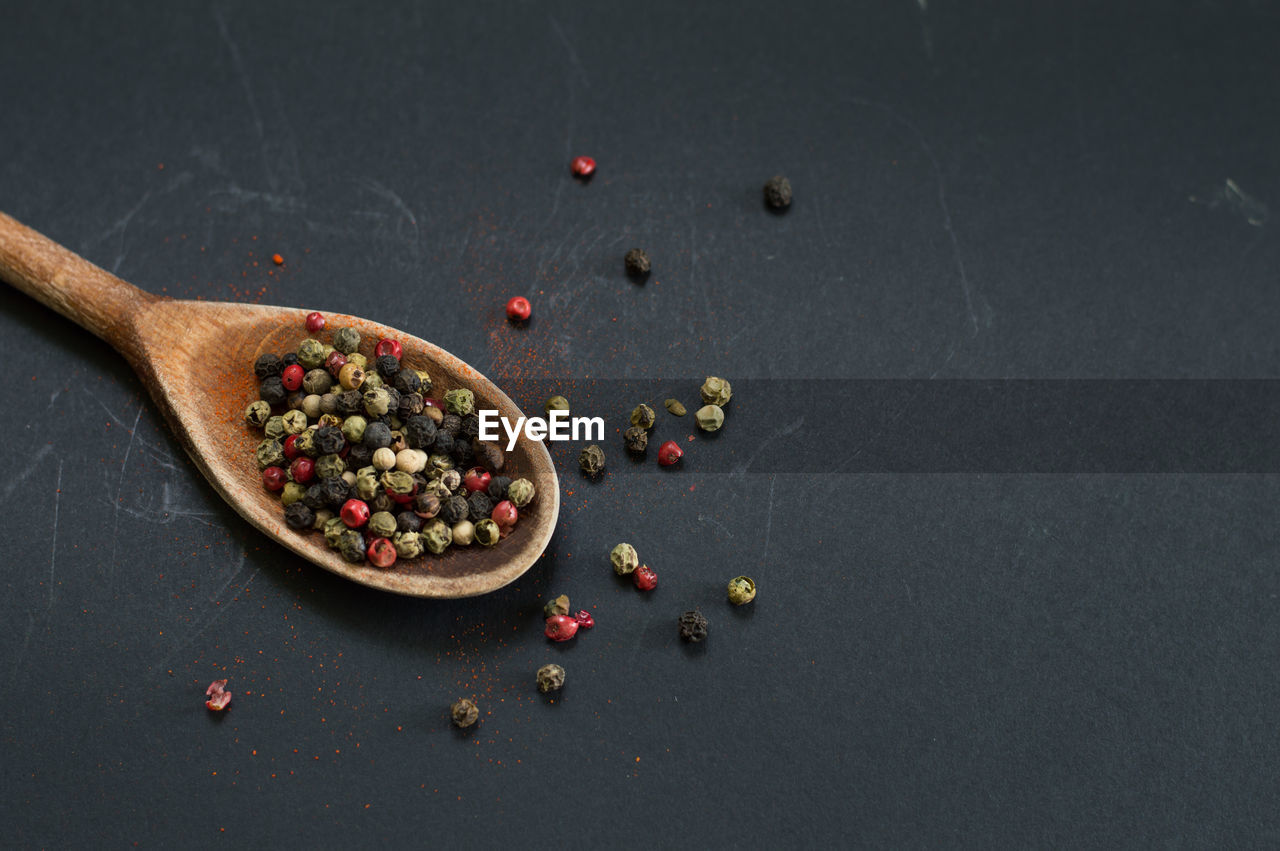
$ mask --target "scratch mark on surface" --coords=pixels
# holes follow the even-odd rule
[[[15,679],[27,651],[34,628],[35,622],[34,615],[28,612],[28,625],[26,629],[23,641],[12,667],[9,679],[9,686],[15,685]]]
[[[391,202],[413,226],[417,226],[416,216],[399,195],[393,190],[376,180],[367,178],[360,181],[361,185],[383,198]]]
[[[920,12],[919,16],[922,45],[927,58],[932,61],[934,57],[931,30],[926,16],[928,11],[927,0],[917,0],[917,4]]]
[[[243,550],[236,568],[227,579],[209,599],[209,603],[214,606],[213,612],[192,632],[159,661],[153,666],[158,668],[163,666],[178,653],[193,643],[204,631],[221,617],[231,607],[218,605],[222,596],[228,588],[243,571],[245,564],[245,554]],[[256,577],[260,571],[260,567],[255,568],[243,585],[247,587]]]
[[[1269,210],[1266,204],[1248,194],[1231,178],[1227,178],[1222,186],[1212,191],[1206,200],[1195,196],[1190,196],[1189,200],[1193,203],[1202,203],[1211,209],[1223,206],[1242,217],[1250,226],[1261,227],[1269,218]]]
[[[769,546],[771,537],[771,528],[774,503],[774,496],[776,481],[776,474],[771,475],[764,544],[762,548],[763,552],[761,560],[762,564],[767,563]]]
[[[250,78],[237,45],[233,39],[221,10],[215,5],[212,10],[220,34],[230,53],[233,65],[245,94],[258,140],[260,153],[268,183],[273,191],[278,189],[277,181],[272,171],[267,153],[265,131],[264,126]]]
[[[12,478],[6,485],[4,491],[4,498],[8,499],[14,492],[39,466],[42,461],[53,449],[52,445],[46,444],[36,452],[28,466],[21,472]]]
[[[570,63],[581,78],[585,87],[590,87],[589,81],[575,49],[572,43],[556,18],[549,15],[549,20],[554,31],[566,49]]]
[[[733,475],[742,477],[759,454],[766,449],[768,445],[778,438],[793,435],[804,425],[805,419],[802,415],[796,420],[780,428],[759,444],[753,453],[743,462],[735,467]]]
[[[728,537],[733,538],[734,536],[732,532],[720,521],[716,518],[712,516],[699,513],[697,516],[697,520],[702,523],[709,522],[721,529]]]
[[[60,458],[57,473],[55,496],[55,503],[53,515],[53,524],[50,561],[48,581],[48,598],[46,608],[46,614],[52,609],[54,598],[54,587],[60,502],[63,462]]]
[[[120,502],[124,476],[142,413],[142,405],[140,405],[133,425],[130,431],[130,438],[121,464],[114,503],[114,512],[112,542],[112,552],[109,564],[109,572],[113,574],[115,569],[118,544],[118,535]]]
[[[954,264],[957,270],[967,312],[974,337],[979,331],[979,323],[967,274],[954,228],[948,202],[944,177],[938,160],[930,144],[915,124],[892,108],[884,104],[854,96],[852,103],[882,111],[911,131],[930,163],[936,181],[938,202],[942,218],[943,227],[950,240]]]

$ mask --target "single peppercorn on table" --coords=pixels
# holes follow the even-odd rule
[[[541,443],[522,439],[507,457],[504,475],[530,479],[539,495],[509,536],[496,547],[455,549],[442,557],[399,561],[389,569],[347,563],[318,536],[289,530],[282,519],[277,498],[264,486],[252,452],[259,438],[245,426],[241,412],[258,396],[249,365],[262,353],[292,349],[306,335],[307,310],[272,306],[172,300],[141,291],[0,212],[0,278],[111,344],[129,361],[193,461],[218,493],[248,522],[295,553],[328,570],[371,587],[417,597],[452,598],[480,595],[504,586],[522,575],[543,554],[559,516],[559,486],[549,453]],[[430,373],[441,391],[464,388],[473,391],[477,404],[513,421],[523,416],[515,404],[484,376],[441,348],[397,330],[356,317],[328,313],[328,320],[357,329],[365,340],[399,339],[406,364]]]

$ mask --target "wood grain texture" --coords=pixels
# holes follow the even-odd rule
[[[505,475],[534,482],[538,498],[523,510],[515,530],[495,547],[450,548],[445,555],[398,562],[389,570],[348,563],[326,545],[320,532],[296,532],[286,527],[278,497],[263,489],[253,452],[262,435],[243,422],[242,410],[258,397],[251,364],[260,353],[291,351],[305,336],[305,309],[228,303],[169,300],[146,294],[0,212],[0,277],[107,341],[129,360],[187,452],[218,493],[249,523],[299,555],[328,570],[365,585],[416,597],[455,598],[484,594],[516,580],[543,554],[554,530],[559,510],[559,483],[549,454],[543,444],[523,439],[507,455]],[[477,407],[493,409],[513,421],[522,415],[517,406],[488,379],[440,347],[397,330],[356,317],[329,313],[328,329],[352,326],[363,335],[361,351],[372,358],[373,343],[382,336],[400,340],[404,365],[430,373],[435,397],[460,386],[474,391]]]

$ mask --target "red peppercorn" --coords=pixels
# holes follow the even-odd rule
[[[585,610],[580,610],[573,616],[581,629],[591,629],[594,625],[594,619],[592,615]]]
[[[290,467],[290,473],[294,481],[303,484],[308,482],[314,477],[314,461],[306,456],[295,458]]]
[[[311,312],[306,317],[305,323],[307,331],[313,334],[323,330],[326,324],[325,316],[318,312]]]
[[[295,447],[300,435],[292,434],[286,437],[283,446],[283,452],[287,459],[293,460],[302,453]]]
[[[340,370],[347,363],[348,358],[342,353],[336,350],[327,356],[324,366],[329,373],[336,378]]]
[[[385,536],[372,539],[367,548],[367,556],[370,563],[376,567],[383,568],[391,567],[395,563],[397,555],[394,545]]]
[[[573,638],[579,628],[579,624],[574,618],[563,615],[556,615],[546,619],[545,634],[548,638],[554,641],[566,641]]]
[[[636,587],[642,591],[649,591],[654,589],[657,584],[657,574],[653,569],[646,565],[640,565],[633,573],[633,580]]]
[[[390,487],[385,488],[386,494],[394,501],[399,504],[407,504],[413,502],[416,496],[418,488],[415,483],[413,490],[406,494],[395,493]]]
[[[364,501],[356,499],[349,499],[340,510],[340,516],[345,525],[351,528],[360,528],[366,524],[370,515],[369,507]]]
[[[304,368],[298,364],[293,364],[283,369],[281,380],[285,389],[292,392],[301,388],[305,372]]]
[[[462,484],[469,494],[487,490],[491,480],[491,474],[478,466],[467,471]]]
[[[509,529],[515,526],[518,519],[518,511],[515,505],[509,500],[501,500],[494,508],[491,514],[491,519],[502,529]]]
[[[517,296],[510,299],[506,305],[506,314],[509,319],[517,322],[527,320],[531,314],[531,303],[524,297]]]
[[[379,340],[375,347],[375,356],[380,357],[390,355],[394,357],[398,360],[402,358],[402,346],[398,341],[391,339],[384,338]]]
[[[683,456],[683,451],[675,441],[667,441],[659,447],[658,456],[658,461],[661,466],[670,466],[676,464]]]
[[[574,176],[581,178],[588,178],[593,175],[596,168],[596,163],[593,158],[586,156],[578,156],[571,162],[571,169]]]
[[[208,687],[206,691],[206,707],[213,711],[222,711],[230,702],[232,697],[232,693],[225,690],[228,680],[223,679],[212,682]]]
[[[285,470],[277,466],[271,466],[263,470],[262,475],[263,484],[269,491],[278,491],[282,490],[287,481],[287,475]]]
[[[445,408],[443,402],[437,399],[428,397],[424,397],[423,400],[424,406],[429,407],[434,407],[444,412]]]

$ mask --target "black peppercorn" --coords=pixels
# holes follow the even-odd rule
[[[646,252],[639,248],[633,248],[627,252],[624,258],[624,264],[627,275],[636,280],[642,280],[647,277],[651,269],[651,262]]]
[[[308,487],[302,498],[302,502],[309,508],[315,511],[325,508],[328,504],[325,498],[324,490],[321,484],[317,483]]]
[[[374,513],[383,511],[388,512],[392,511],[398,505],[384,490],[380,490],[372,499],[367,500],[370,510]]]
[[[286,399],[286,405],[289,410],[301,410],[306,394],[301,391],[296,391],[289,394]]]
[[[429,417],[420,415],[407,418],[403,429],[407,443],[412,448],[425,450],[429,448],[435,443],[437,432],[435,424]]]
[[[336,414],[344,417],[353,415],[359,413],[363,413],[363,396],[359,390],[346,390],[337,396]]]
[[[385,379],[391,379],[395,377],[400,370],[400,361],[395,357],[391,355],[383,355],[376,358],[375,364],[377,373]]]
[[[406,421],[411,417],[421,414],[424,407],[424,400],[421,394],[417,392],[406,392],[401,394],[400,400],[397,409],[397,413],[402,421]]]
[[[472,466],[475,460],[475,454],[470,442],[464,439],[457,439],[450,454],[459,468],[466,468]]]
[[[348,529],[341,533],[338,539],[338,550],[345,560],[352,563],[360,563],[364,561],[366,553],[364,537],[361,533],[353,529]]]
[[[478,438],[480,429],[479,416],[473,413],[462,418],[460,430],[457,436],[468,441],[473,440]]]
[[[291,528],[297,530],[311,529],[315,521],[315,515],[313,509],[309,507],[302,500],[290,504],[285,508],[284,513],[286,524]]]
[[[279,376],[269,376],[261,381],[260,390],[260,398],[264,401],[273,406],[283,403],[287,397],[287,392]]]
[[[461,427],[461,417],[454,414],[445,414],[439,425],[439,430],[456,437],[460,431]]]
[[[388,396],[388,416],[397,411],[401,396],[400,392],[393,387],[384,386]]]
[[[697,610],[686,612],[679,617],[678,622],[679,634],[682,639],[689,642],[700,642],[707,637],[708,620]]]
[[[281,356],[281,369],[287,368],[289,366],[299,364],[299,360],[296,352],[291,351]]]
[[[412,511],[403,511],[396,515],[396,525],[397,531],[402,533],[409,532],[417,532],[421,530],[424,521]]]
[[[362,443],[351,447],[347,457],[348,465],[350,469],[357,470],[364,467],[370,466],[374,449]]]
[[[389,447],[392,439],[391,430],[386,424],[380,421],[375,421],[367,424],[363,437],[363,445],[375,450],[380,448]]]
[[[767,205],[776,210],[786,209],[790,206],[792,199],[792,188],[788,179],[780,175],[772,177],[764,186],[764,198]]]
[[[254,366],[254,370],[256,377],[260,380],[273,376],[279,376],[283,369],[283,365],[279,356],[273,353],[265,353],[256,359]]]
[[[421,491],[414,497],[413,510],[419,515],[428,518],[435,517],[440,513],[441,507],[441,503],[439,498],[436,494]]]
[[[321,426],[315,433],[315,445],[319,453],[323,455],[340,453],[345,445],[345,439],[340,428],[333,426]]]
[[[319,484],[326,505],[332,509],[340,509],[351,496],[351,487],[343,478],[323,478]]]
[[[434,442],[434,452],[440,454],[451,455],[455,444],[455,440],[454,435],[447,431],[438,430]]]
[[[396,373],[392,383],[393,387],[403,394],[408,393],[418,393],[421,389],[421,380],[417,373],[412,370],[406,369],[401,369]]]
[[[487,488],[488,495],[496,502],[507,499],[507,491],[512,481],[510,478],[502,476],[493,476]]]
[[[466,499],[461,496],[452,496],[441,505],[437,517],[447,524],[451,526],[468,517],[469,505]]]
[[[493,511],[494,503],[485,492],[476,491],[467,501],[468,507],[468,518],[473,522],[478,522],[485,519],[489,519]]]

